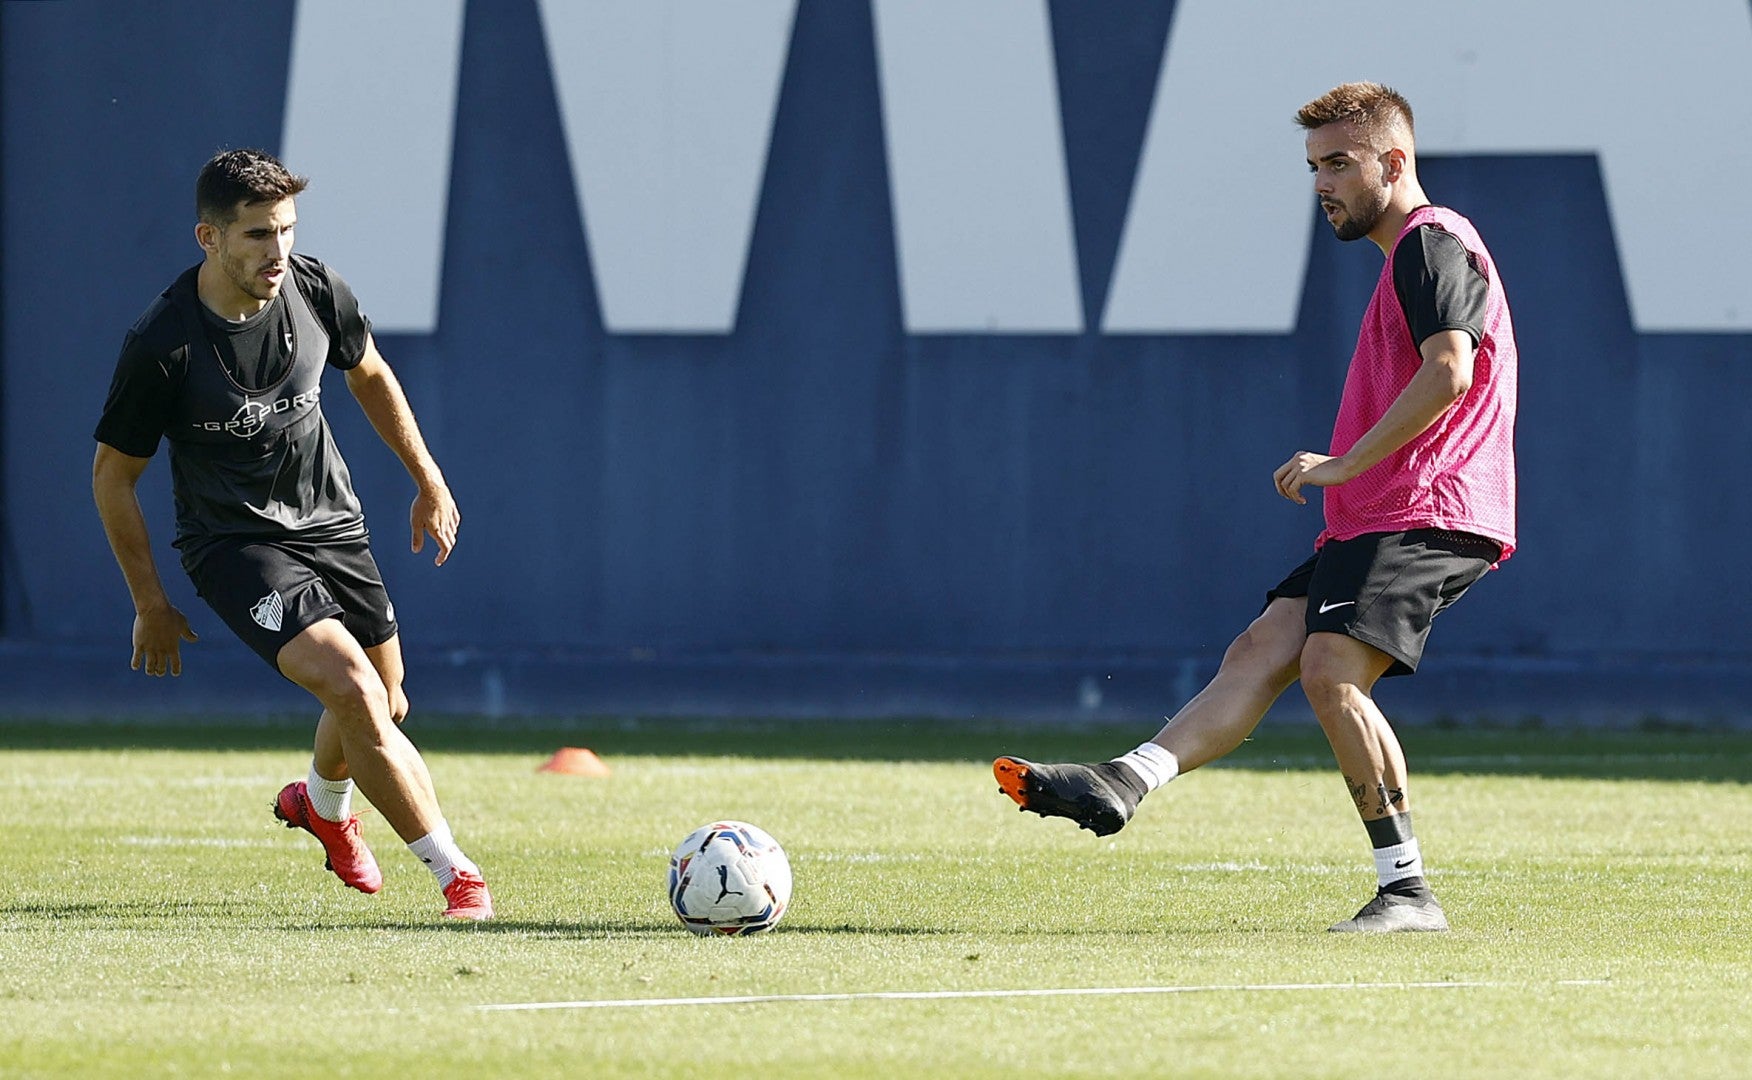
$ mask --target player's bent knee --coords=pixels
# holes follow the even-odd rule
[[[345,719],[354,718],[367,721],[375,717],[383,717],[389,715],[389,697],[374,672],[367,671],[352,674],[337,681],[329,689],[330,697],[324,699],[324,703],[337,715]]]
[[[1299,658],[1300,681],[1304,690],[1310,697],[1330,695],[1341,686],[1343,678],[1338,666],[1330,661],[1317,646],[1308,646],[1303,649]]]
[[[1337,707],[1343,703],[1349,691],[1354,689],[1343,681],[1333,677],[1328,672],[1318,669],[1311,669],[1304,664],[1300,677],[1303,693],[1318,717],[1323,720],[1336,712]]]
[[[1302,653],[1300,661],[1300,680],[1305,696],[1323,723],[1330,718],[1348,713],[1346,707],[1367,698],[1366,673],[1357,671],[1354,665],[1312,642]]]
[[[343,724],[365,721],[388,714],[389,696],[376,671],[366,664],[349,662],[344,656],[333,658],[333,662],[295,666],[284,670],[288,677],[313,695]]]
[[[319,696],[344,693],[348,686],[358,682],[367,671],[380,682],[363,652],[337,619],[324,619],[304,629],[278,651],[276,663],[283,675]]]
[[[1299,642],[1261,627],[1257,622],[1235,638],[1226,651],[1222,663],[1223,671],[1272,683],[1282,689],[1295,680],[1298,674]]]
[[[1303,685],[1311,693],[1317,692],[1328,694],[1350,693],[1367,697],[1378,679],[1389,669],[1393,662],[1391,656],[1358,639],[1340,633],[1316,633],[1309,636],[1301,651],[1299,660]]]

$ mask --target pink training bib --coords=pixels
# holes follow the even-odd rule
[[[1428,429],[1349,482],[1323,489],[1326,528],[1316,540],[1316,548],[1329,539],[1345,540],[1366,533],[1436,527],[1482,535],[1501,543],[1505,560],[1515,548],[1515,473],[1513,433],[1517,399],[1517,357],[1509,306],[1495,265],[1470,221],[1451,210],[1428,205],[1411,213],[1394,246],[1420,225],[1435,225],[1458,239],[1488,283],[1488,298],[1469,391]],[[1380,419],[1423,363],[1396,292],[1389,254],[1363,320],[1334,426],[1330,454],[1344,454]]]

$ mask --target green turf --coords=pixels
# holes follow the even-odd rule
[[[445,925],[435,887],[374,814],[364,826],[385,867],[384,893],[363,898],[324,873],[314,840],[273,823],[267,806],[281,783],[304,774],[306,721],[218,729],[0,723],[0,1077],[17,1076],[967,1076],[1742,1076],[1752,1051],[1752,737],[1730,734],[1407,731],[1418,830],[1455,932],[1371,939],[1322,932],[1372,891],[1365,839],[1317,733],[1271,726],[1230,759],[1153,795],[1123,834],[1106,840],[1014,811],[996,791],[986,763],[996,752],[1092,758],[1130,747],[1147,731],[921,724],[585,724],[486,733],[458,721],[418,729],[458,838],[487,871],[502,917],[487,926]],[[792,909],[774,933],[747,939],[694,939],[676,924],[661,894],[668,849],[692,828],[715,817],[744,817],[774,833],[790,852],[798,884]],[[732,1005],[484,1012],[485,1004],[1067,988],[1185,988],[1188,992],[1117,995],[777,1001]],[[615,770],[608,780],[536,774],[544,754],[566,744],[594,747]]]

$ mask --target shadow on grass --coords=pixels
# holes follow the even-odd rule
[[[384,919],[361,914],[359,918],[314,920],[278,918],[247,903],[216,901],[72,901],[64,902],[20,902],[0,906],[0,918],[15,916],[54,920],[55,924],[123,931],[191,919],[203,921],[246,919],[249,928],[299,932],[350,933],[411,932],[415,933],[509,935],[556,941],[615,940],[717,940],[711,937],[692,935],[674,919],[523,920],[503,917],[485,923],[422,917]],[[813,924],[803,921],[784,923],[755,937],[795,936],[881,938],[919,938],[1004,935],[989,928],[859,924]],[[1008,932],[1019,936],[1106,937],[1152,937],[1164,932],[1160,929],[1041,927],[1027,924]],[[1212,927],[1208,933],[1249,932],[1247,927]]]
[[[221,901],[168,900],[164,901],[101,901],[45,902],[24,901],[0,906],[0,916],[48,917],[56,920],[73,919],[128,919],[132,920],[176,918],[190,916],[206,917],[235,916],[244,910],[255,911],[253,905]]]
[[[163,928],[196,919],[205,927],[226,926],[242,929],[305,933],[377,935],[383,932],[511,936],[547,941],[713,941],[734,935],[694,936],[673,919],[524,920],[501,918],[486,922],[420,917],[307,920],[280,918],[245,905],[216,901],[165,903],[144,901],[94,902],[20,903],[0,906],[0,917],[17,916],[52,920],[59,928],[121,932]],[[1152,939],[1168,934],[1180,937],[1214,937],[1241,934],[1302,934],[1307,927],[1219,925],[1175,928],[1063,927],[1018,926],[1008,930],[988,927],[789,922],[750,937],[772,938],[789,937],[908,939],[974,937]]]
[[[557,940],[577,940],[609,938],[657,938],[669,940],[692,937],[679,922],[672,920],[523,920],[499,918],[488,922],[408,920],[370,923],[349,921],[297,922],[283,928],[324,932],[391,929],[399,931],[475,934],[507,934]],[[967,932],[956,928],[910,926],[841,924],[831,926],[788,923],[758,935],[846,935],[892,937],[952,936]]]
[[[749,936],[756,938],[793,938],[800,935],[816,938],[994,938],[1134,938],[1159,938],[1165,934],[1211,938],[1241,934],[1307,933],[1306,926],[1234,926],[1143,927],[1017,926],[1010,929],[964,926],[861,926],[847,922],[813,927],[806,922],[789,922]],[[739,934],[691,934],[677,922],[618,922],[614,920],[586,920],[582,922],[534,922],[530,920],[495,919],[490,922],[410,922],[391,929],[426,929],[437,933],[526,934],[532,938],[579,941],[606,938],[650,938],[664,941],[687,940],[715,941]],[[362,929],[355,924],[303,924],[295,929]]]
[[[555,940],[593,939],[605,937],[624,938],[670,937],[683,928],[676,922],[652,920],[521,920],[500,918],[485,922],[421,917],[413,919],[368,921],[338,920],[289,922],[281,927],[288,930],[332,932],[392,930],[402,932],[425,932],[449,934],[508,934]]]
[[[1018,754],[1037,760],[1101,760],[1129,749],[1155,732],[1135,725],[1073,725],[1007,724],[999,721],[845,720],[639,720],[607,718],[488,720],[465,716],[411,717],[406,730],[427,752],[547,756],[562,746],[587,746],[606,759],[646,756],[734,757],[755,759],[983,763],[1000,754]],[[1653,723],[1639,731],[1547,730],[1530,723],[1513,729],[1424,724],[1399,731],[1413,775],[1460,774],[1730,782],[1752,782],[1752,733],[1679,728]],[[0,718],[0,750],[112,751],[121,750],[306,752],[313,727],[311,716],[287,716],[233,721],[53,721]],[[1334,761],[1322,735],[1312,724],[1268,719],[1248,742],[1214,767],[1280,771],[1331,772]]]

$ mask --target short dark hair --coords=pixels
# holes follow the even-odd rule
[[[1374,82],[1351,82],[1337,86],[1302,107],[1295,115],[1295,123],[1309,131],[1338,122],[1351,122],[1361,136],[1372,142],[1393,127],[1402,125],[1407,136],[1414,136],[1414,124],[1411,106],[1404,96],[1390,87]]]
[[[278,159],[260,149],[235,149],[221,152],[208,161],[198,175],[196,186],[196,207],[198,220],[224,228],[236,219],[238,205],[274,202],[300,194],[308,185],[308,179],[291,173]]]

